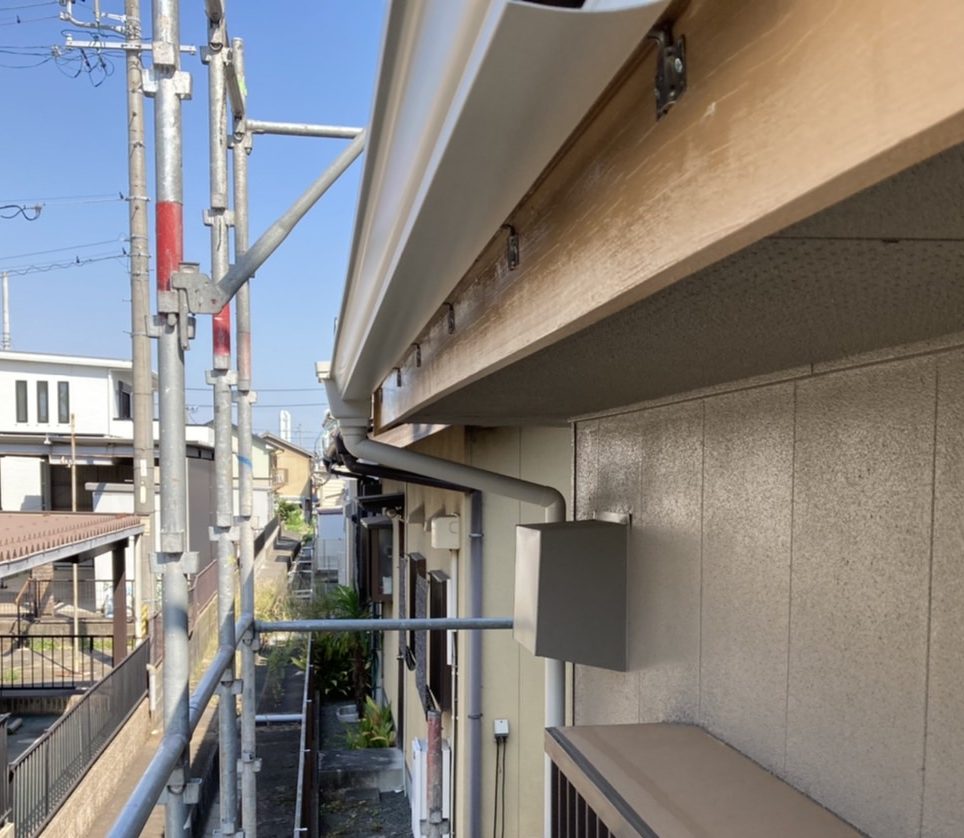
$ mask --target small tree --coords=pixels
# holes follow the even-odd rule
[[[352,661],[352,687],[354,700],[360,716],[364,713],[369,684],[368,660],[371,646],[369,632],[340,632],[336,635],[339,644]],[[357,590],[347,586],[336,586],[328,596],[328,609],[331,617],[338,619],[363,619],[369,616],[368,604],[362,600]]]

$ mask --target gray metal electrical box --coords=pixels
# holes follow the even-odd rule
[[[627,650],[627,579],[628,527],[624,524],[590,520],[517,526],[516,546],[514,638],[536,655],[620,671],[626,670]]]

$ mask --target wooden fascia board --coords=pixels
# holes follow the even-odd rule
[[[691,3],[676,23],[675,32],[687,37],[688,91],[665,119],[655,122],[653,105],[654,51],[646,45],[510,219],[520,236],[521,266],[507,271],[502,233],[498,232],[451,297],[456,329],[449,334],[447,308],[435,313],[419,339],[420,366],[411,352],[375,395],[376,428],[384,429],[418,415],[419,408],[578,331],[696,271],[964,139],[964,84],[960,48],[964,35],[960,0],[877,0],[873,3],[842,3],[835,0],[718,0]]]

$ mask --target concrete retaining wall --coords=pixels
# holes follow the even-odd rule
[[[147,700],[144,699],[98,760],[93,765],[45,829],[41,834],[49,837],[89,835],[91,827],[105,805],[114,798],[117,788],[142,748],[150,733],[150,720]]]

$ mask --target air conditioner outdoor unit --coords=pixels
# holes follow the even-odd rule
[[[412,786],[410,790],[411,820],[413,838],[422,838],[421,822],[428,819],[427,770],[427,739],[413,739],[412,744],[413,757],[412,776]],[[442,740],[442,819],[451,822],[450,806],[451,794],[451,751],[447,740]]]

